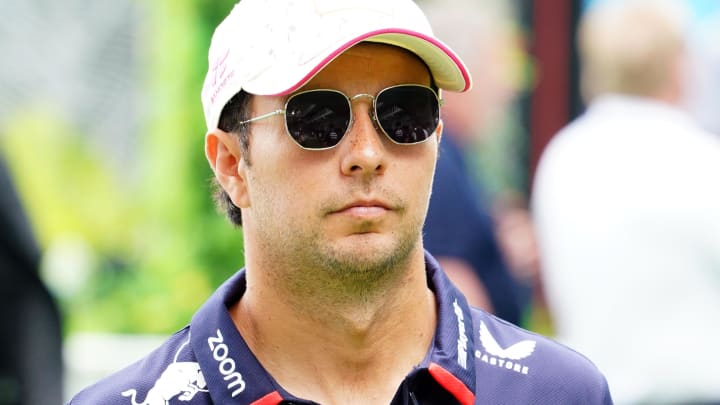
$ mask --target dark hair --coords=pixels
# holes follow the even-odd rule
[[[246,165],[250,165],[249,146],[249,126],[240,124],[249,118],[248,110],[249,102],[251,98],[249,93],[241,90],[230,99],[224,107],[219,118],[218,128],[223,131],[233,134],[238,137],[241,149],[242,157],[245,161]],[[228,194],[217,181],[215,177],[212,178],[214,193],[215,202],[219,209],[223,210],[234,226],[242,226],[242,217],[240,208],[234,205]]]

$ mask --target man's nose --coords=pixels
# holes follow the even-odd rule
[[[372,105],[371,100],[356,100],[353,104],[353,123],[340,146],[342,155],[341,168],[343,174],[354,176],[369,176],[382,174],[387,167],[387,145],[384,134],[377,128],[372,113]]]

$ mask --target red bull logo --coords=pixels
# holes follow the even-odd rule
[[[182,401],[189,401],[199,392],[207,392],[207,384],[197,362],[174,362],[169,365],[146,395],[144,401],[137,402],[137,389],[130,389],[120,393],[126,397],[130,397],[131,401],[133,405],[168,405],[170,399],[177,397]]]

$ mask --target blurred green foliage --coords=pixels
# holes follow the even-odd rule
[[[203,154],[205,128],[199,94],[207,65],[207,50],[213,29],[232,7],[235,1],[183,0],[160,0],[145,3],[146,16],[143,27],[148,64],[144,73],[148,110],[144,133],[139,138],[137,166],[134,170],[139,176],[125,176],[108,165],[107,151],[93,144],[50,106],[29,106],[3,128],[2,151],[6,156],[42,248],[48,251],[59,239],[81,240],[91,254],[87,275],[69,274],[82,280],[78,289],[70,294],[59,294],[65,321],[65,332],[94,331],[125,333],[170,333],[188,323],[195,311],[221,282],[243,265],[242,236],[213,206],[210,183],[211,172]]]

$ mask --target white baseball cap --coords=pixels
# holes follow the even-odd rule
[[[214,31],[209,52],[209,66],[201,95],[208,130],[216,129],[223,108],[230,99],[241,90],[257,95],[285,95],[297,90],[309,81],[321,70],[347,49],[362,41],[387,44],[403,48],[417,55],[429,68],[435,83],[441,89],[460,92],[470,90],[471,78],[464,64],[454,52],[434,36],[425,15],[412,0],[241,0]]]

